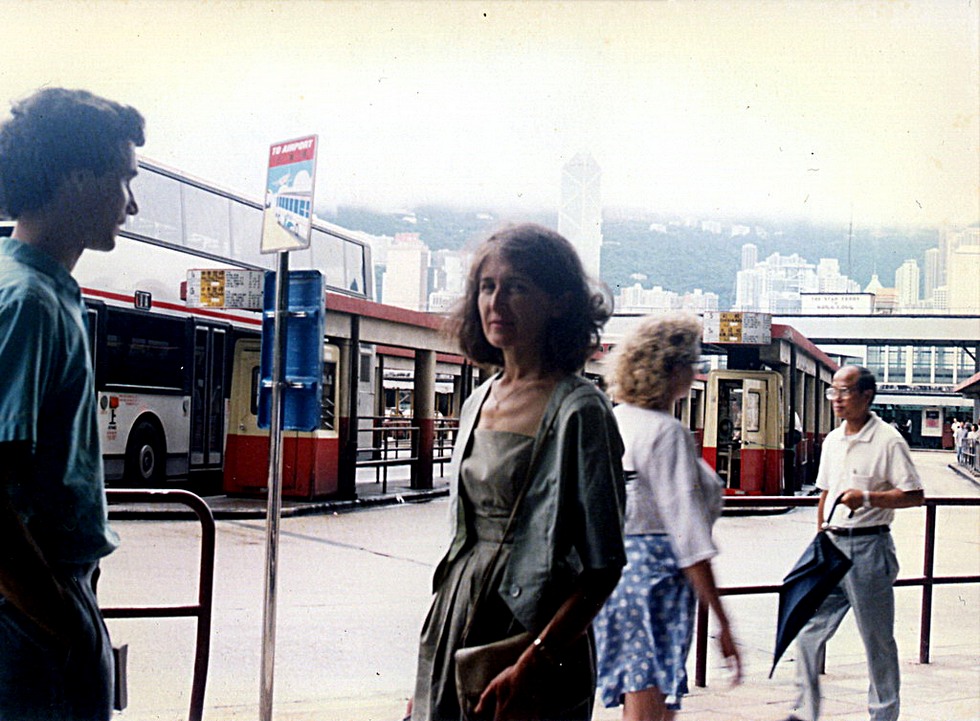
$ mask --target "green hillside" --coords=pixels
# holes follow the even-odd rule
[[[838,226],[741,218],[714,219],[721,225],[721,234],[701,229],[700,222],[684,225],[684,219],[640,211],[612,209],[605,211],[603,225],[602,278],[614,291],[634,284],[641,275],[644,288],[658,285],[681,294],[698,288],[719,294],[721,308],[729,308],[734,298],[736,273],[740,266],[742,244],[755,243],[760,261],[776,251],[783,255],[798,254],[814,265],[822,258],[838,258],[842,272],[865,287],[875,271],[885,287],[893,284],[896,269],[908,258],[916,259],[922,269],[924,251],[939,244],[938,230],[853,229],[849,243],[847,225]],[[362,208],[340,207],[334,214],[320,216],[343,227],[389,237],[401,232],[416,232],[431,249],[460,249],[472,245],[506,222],[533,221],[555,228],[558,220],[553,212],[518,216],[506,212],[428,206],[394,213],[383,213]],[[731,237],[732,225],[750,227],[750,234]]]

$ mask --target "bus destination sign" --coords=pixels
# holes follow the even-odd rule
[[[187,282],[186,302],[189,307],[261,310],[263,306],[263,286],[265,271],[240,269],[200,269],[187,271]]]
[[[766,313],[728,311],[730,312],[705,311],[703,322],[703,342],[708,343],[722,343],[764,345],[771,343],[771,315]]]
[[[310,247],[313,215],[314,184],[316,167],[317,135],[274,144],[270,148],[264,206],[260,253],[268,253],[305,249]]]

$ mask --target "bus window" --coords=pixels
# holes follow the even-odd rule
[[[758,391],[750,391],[747,395],[746,399],[745,414],[745,432],[760,432],[760,419],[761,393]]]
[[[223,451],[224,417],[225,340],[226,334],[225,329],[202,325],[196,325],[193,330],[193,348],[192,383],[190,403],[190,466],[201,465],[212,466],[220,464]]]
[[[226,334],[224,330],[215,329],[212,334],[210,394],[209,402],[208,423],[209,446],[212,454],[222,450],[224,443],[224,410],[226,363],[226,354],[225,350]]]
[[[181,195],[181,182],[155,172],[141,172],[132,180],[132,188],[135,195],[139,200],[139,213],[126,219],[125,228],[135,234],[159,241],[177,244],[182,244]]]
[[[98,310],[87,306],[86,311],[86,327],[88,334],[88,338],[90,357],[93,369],[97,369],[97,348],[98,326]]]
[[[721,380],[718,387],[719,399],[718,439],[719,445],[736,441],[740,438],[742,423],[742,410],[743,392],[741,379],[734,380]]]
[[[351,243],[347,243],[344,247],[345,272],[344,287],[353,292],[367,294],[367,289],[361,286],[361,281],[365,276],[364,247]]]
[[[332,431],[336,429],[336,407],[335,403],[336,387],[336,377],[337,363],[328,361],[323,364],[322,388],[321,421],[320,429]]]
[[[231,226],[229,214],[230,199],[186,183],[183,188],[184,229],[185,229],[184,243],[189,248],[228,257],[231,253]]]
[[[251,374],[250,407],[250,411],[253,416],[258,416],[260,389],[260,367],[256,364],[252,369]]]
[[[106,335],[107,385],[130,387],[162,388],[181,391],[184,385],[184,321],[179,319],[113,309],[108,313]]]

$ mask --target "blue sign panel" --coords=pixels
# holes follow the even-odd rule
[[[281,402],[283,407],[283,430],[312,431],[320,427],[325,316],[323,275],[318,270],[301,270],[289,272],[287,310],[283,318],[285,338],[285,354],[283,359],[284,383]],[[261,353],[258,427],[269,429],[271,418],[272,373],[274,347],[274,324],[276,300],[274,272],[266,275],[263,301],[264,306]]]

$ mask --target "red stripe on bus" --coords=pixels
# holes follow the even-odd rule
[[[228,320],[258,326],[262,324],[261,318],[254,318],[244,317],[218,311],[200,308],[191,308],[175,303],[153,300],[152,308],[160,308],[195,315],[224,320]],[[82,288],[83,294],[130,304],[135,304],[134,296],[89,288]]]

